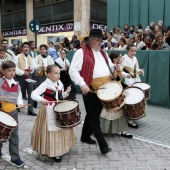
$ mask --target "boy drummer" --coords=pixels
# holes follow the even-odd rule
[[[16,104],[17,106],[18,104],[19,108],[24,108],[21,91],[21,89],[18,83],[13,79],[15,75],[16,69],[16,64],[11,61],[4,61],[2,64],[2,73],[4,74],[3,78],[0,78],[0,96],[12,96],[11,98],[7,97],[9,98],[2,99],[0,100],[1,110],[5,112],[7,112],[11,115],[18,121],[18,112],[16,108]],[[24,167],[25,163],[20,159],[19,152],[19,145],[18,126],[11,134],[10,138],[9,139],[9,151],[11,158],[11,162],[15,164],[18,167]],[[3,145],[4,144],[0,143],[0,157],[2,157],[2,153],[1,150]],[[13,110],[10,109],[13,108]],[[16,99],[17,97],[17,101]]]

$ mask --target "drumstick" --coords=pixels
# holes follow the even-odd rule
[[[16,109],[20,108],[19,109],[23,107],[14,107],[16,108],[11,108],[10,110]],[[31,106],[31,104],[27,104],[29,105],[24,105],[24,107]]]
[[[0,96],[0,98],[17,98],[19,97],[7,96]]]
[[[100,88],[94,88],[91,90],[98,90],[107,89],[104,87]]]

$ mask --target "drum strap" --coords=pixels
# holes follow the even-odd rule
[[[112,81],[113,80],[115,79],[113,75],[113,73],[109,65],[107,56],[106,55],[104,51],[102,50],[100,51],[105,60],[106,63],[108,67],[111,74]]]

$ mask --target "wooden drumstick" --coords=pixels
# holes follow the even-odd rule
[[[12,108],[9,110],[17,109],[21,109],[23,107],[14,107],[16,108]],[[31,104],[27,104],[29,105],[24,105],[24,107],[31,106]]]
[[[19,97],[7,96],[0,96],[0,98],[12,98],[10,99],[14,98],[18,98]]]

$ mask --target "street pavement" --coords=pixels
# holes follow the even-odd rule
[[[40,155],[31,150],[31,133],[36,117],[26,115],[26,109],[19,113],[19,126],[20,148],[20,154],[21,158],[27,165],[26,169],[37,170],[170,170],[170,109],[164,108],[148,105],[147,116],[135,122],[139,125],[139,129],[134,129],[130,128],[128,132],[134,135],[134,139],[128,139],[121,137],[117,135],[104,135],[109,144],[113,151],[105,156],[100,153],[98,145],[91,145],[85,144],[80,142],[80,138],[83,121],[76,128],[77,139],[75,147],[71,150],[68,154],[64,155],[61,163],[57,163],[53,160],[43,155]],[[10,163],[8,147],[8,143],[5,143],[2,150],[3,156],[0,160],[0,169],[10,170],[19,169]],[[84,119],[85,111],[81,95],[77,95],[77,99],[79,102],[82,115],[82,119]],[[34,111],[38,113],[38,108]]]

